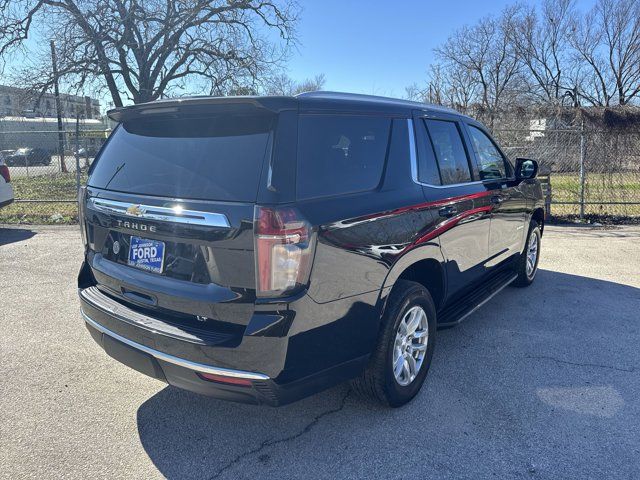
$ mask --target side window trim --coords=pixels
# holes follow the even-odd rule
[[[498,180],[509,181],[515,179],[515,169],[508,157],[488,131],[481,124],[465,121],[464,125],[470,146],[473,153],[476,169],[478,164],[478,155],[470,136],[470,128],[475,128],[484,133],[495,147],[502,157],[505,167],[506,176],[504,178],[496,179],[480,180],[484,183],[494,183]]]
[[[410,157],[412,178],[413,182],[419,185],[434,188],[444,189],[445,188],[453,188],[462,186],[482,184],[483,180],[479,180],[475,171],[471,164],[472,160],[467,138],[465,128],[458,119],[452,116],[451,118],[431,115],[426,115],[422,112],[407,119],[408,124]],[[430,119],[446,121],[450,121],[456,123],[467,155],[467,161],[470,171],[471,181],[453,184],[441,185],[437,185],[421,182],[418,177],[417,139],[414,131],[416,121],[424,121],[424,119]],[[475,161],[475,153],[473,153],[473,161]],[[429,135],[428,130],[425,124],[425,129]],[[441,169],[438,164],[438,171]]]
[[[420,185],[425,185],[419,181],[418,176],[418,167],[417,150],[416,137],[414,129],[414,122],[413,118],[407,118],[407,126],[409,147],[410,161],[411,173],[413,182]]]

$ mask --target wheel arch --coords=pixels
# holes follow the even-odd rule
[[[439,245],[434,243],[411,250],[397,260],[388,273],[381,291],[380,299],[382,307],[380,311],[382,317],[385,312],[388,299],[397,280],[402,279],[414,281],[424,286],[431,295],[437,310],[443,305],[446,297],[446,276],[444,266],[445,262]]]
[[[540,207],[538,207],[532,212],[531,219],[537,221],[540,227],[540,230],[541,234],[543,233],[545,221],[545,216],[544,209]]]
[[[440,262],[433,259],[425,259],[414,263],[405,269],[400,275],[398,279],[410,280],[421,284],[428,290],[431,295],[437,310],[439,310],[444,301],[445,287],[445,283],[444,270]]]

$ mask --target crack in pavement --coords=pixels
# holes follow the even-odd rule
[[[570,362],[570,361],[563,360],[548,356],[536,356],[528,355],[525,357],[531,359],[550,360],[557,363],[570,365],[574,366],[589,367],[603,368],[608,369],[630,373],[637,371],[634,367],[628,368],[617,367],[609,365],[589,363]]]
[[[345,408],[347,400],[351,393],[351,389],[349,389],[341,400],[339,406],[333,409],[324,412],[316,416],[300,431],[292,435],[283,438],[266,440],[261,443],[261,445],[238,455],[232,460],[217,471],[213,476],[209,477],[209,480],[212,480],[220,477],[225,472],[240,462],[245,458],[249,456],[254,455],[269,447],[294,440],[311,431],[319,422],[323,418],[329,415],[340,412]]]

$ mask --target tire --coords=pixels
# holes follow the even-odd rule
[[[361,376],[352,381],[353,389],[358,393],[390,407],[399,407],[412,400],[422,387],[430,366],[435,345],[437,325],[435,305],[430,294],[420,283],[404,280],[398,280],[393,289],[380,328],[378,342],[371,356],[368,366]],[[418,326],[414,332],[415,338],[403,327],[409,324],[409,319],[414,319]],[[415,376],[412,380],[408,374],[411,369],[410,362],[399,360],[414,358]],[[393,370],[394,356],[397,365],[403,364],[398,379]],[[402,348],[396,348],[402,338],[411,342],[402,343]],[[425,314],[426,320],[420,315],[420,310]],[[410,336],[403,335],[401,329],[407,332]],[[427,332],[426,339],[423,332]],[[406,346],[406,351],[401,350]]]
[[[518,276],[511,285],[518,287],[527,287],[534,281],[538,268],[540,255],[541,239],[541,234],[540,227],[537,221],[532,220],[529,229],[527,237],[523,251],[520,256],[516,269]],[[531,252],[532,242],[535,242],[535,258],[533,261],[533,268],[528,268],[529,260],[529,255]]]

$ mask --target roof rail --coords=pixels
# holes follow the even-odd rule
[[[330,91],[312,91],[305,92],[295,95],[296,98],[312,98],[334,100],[346,100],[367,102],[392,104],[402,106],[423,109],[427,108],[441,111],[459,114],[460,113],[451,108],[439,105],[390,97],[381,96],[366,94],[353,93]]]

